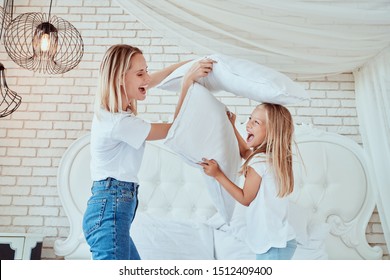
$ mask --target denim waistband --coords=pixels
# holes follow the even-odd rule
[[[105,179],[98,181],[93,181],[92,187],[106,187],[104,188],[113,187],[117,187],[115,186],[123,187],[127,187],[136,189],[138,188],[138,184],[133,182],[130,182],[120,181],[114,178],[109,177]]]

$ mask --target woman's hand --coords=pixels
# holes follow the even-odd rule
[[[184,100],[187,93],[189,89],[195,81],[199,80],[198,79],[206,76],[212,71],[213,65],[216,61],[215,61],[211,59],[204,59],[194,63],[191,67],[187,72],[183,78],[181,88],[181,92],[174,116],[174,119],[176,119]]]
[[[185,85],[189,86],[194,82],[201,78],[205,77],[211,72],[213,67],[213,63],[217,62],[211,59],[207,58],[199,61],[195,62],[187,72],[183,78],[183,85]]]
[[[209,176],[214,177],[214,178],[221,174],[222,172],[219,167],[218,163],[214,160],[212,159],[210,160],[203,158],[203,162],[199,163],[203,168],[204,173],[208,175]]]

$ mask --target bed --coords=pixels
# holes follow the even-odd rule
[[[293,259],[382,259],[382,248],[369,246],[365,234],[366,228],[375,206],[374,196],[366,159],[361,147],[349,138],[333,133],[323,131],[307,125],[296,125],[296,140],[299,152],[294,162],[295,189],[291,197],[291,220],[297,231],[298,247]],[[197,260],[232,259],[255,259],[243,241],[245,235],[244,207],[236,203],[229,221],[222,218],[208,190],[204,175],[200,169],[187,163],[161,141],[146,143],[145,155],[139,175],[140,182],[139,207],[131,229],[132,235],[142,259]],[[91,255],[82,233],[82,217],[90,194],[89,149],[90,134],[86,134],[74,142],[67,150],[63,156],[58,169],[58,192],[65,213],[69,220],[69,234],[65,237],[56,240],[54,246],[55,254],[66,259],[90,259]]]

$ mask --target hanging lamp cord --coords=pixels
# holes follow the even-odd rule
[[[48,17],[48,22],[50,22],[51,11],[52,5],[52,0],[50,2],[49,12]]]

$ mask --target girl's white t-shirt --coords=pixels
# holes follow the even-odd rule
[[[271,247],[282,248],[286,247],[287,242],[295,238],[294,230],[288,221],[288,213],[289,201],[287,197],[277,197],[278,189],[273,170],[271,166],[266,161],[265,154],[258,154],[252,158],[248,165],[254,169],[262,178],[259,190],[255,198],[248,207],[246,212],[247,232],[246,242],[252,251],[256,254],[261,254],[267,252]]]
[[[151,129],[151,124],[143,120],[128,112],[118,113],[111,113],[104,110],[100,109],[98,113],[94,115],[92,123],[91,134],[91,143],[90,147],[91,155],[91,180],[98,181],[111,177],[121,181],[132,182],[138,183],[138,174],[142,161],[145,145],[145,141]]]

